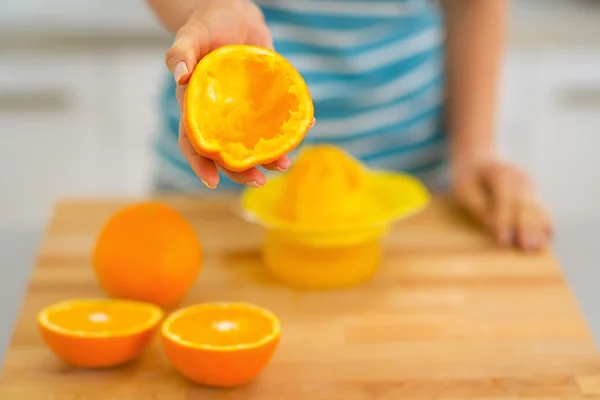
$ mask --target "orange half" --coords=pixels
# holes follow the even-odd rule
[[[57,303],[46,307],[39,312],[37,320],[43,340],[55,354],[66,362],[75,366],[87,368],[97,368],[110,367],[125,363],[139,357],[148,344],[163,316],[163,311],[155,305],[132,301],[96,299],[78,299]]]
[[[187,86],[183,108],[183,122],[192,145],[199,154],[215,161],[232,171],[243,171],[257,165],[273,162],[299,145],[312,125],[314,114],[314,108],[308,88],[300,73],[282,56],[274,51],[261,47],[246,45],[228,45],[218,48],[207,55],[197,64]]]
[[[239,302],[237,303],[209,303],[197,305],[182,309],[169,316],[162,325],[162,333],[164,348],[169,359],[176,369],[188,379],[207,386],[226,387],[237,386],[248,382],[257,376],[268,364],[278,345],[281,331],[280,322],[276,316],[269,311],[252,304]]]

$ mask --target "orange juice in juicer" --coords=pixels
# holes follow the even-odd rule
[[[264,226],[267,230],[262,252],[265,265],[271,274],[280,281],[291,286],[318,289],[344,287],[357,284],[367,279],[377,271],[382,257],[382,239],[393,222],[422,210],[429,203],[429,195],[426,189],[417,179],[405,174],[370,170],[343,150],[330,144],[303,148],[289,171],[270,178],[263,188],[247,188],[242,195],[242,205],[247,218]]]

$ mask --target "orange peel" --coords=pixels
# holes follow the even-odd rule
[[[314,108],[308,87],[299,72],[284,57],[272,50],[250,45],[228,45],[219,48],[206,55],[195,67],[186,89],[183,105],[183,121],[188,138],[197,153],[215,161],[230,171],[243,171],[255,166],[273,162],[294,149],[299,145],[312,125],[314,116]]]

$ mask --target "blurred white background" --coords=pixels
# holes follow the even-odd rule
[[[2,0],[0,6],[0,266],[0,350],[5,346],[38,242],[54,201],[63,196],[116,196],[141,195],[149,191],[152,160],[150,139],[157,126],[156,108],[160,86],[167,77],[162,58],[171,38],[157,25],[143,1],[93,0]],[[600,336],[600,292],[597,288],[598,273],[594,264],[600,241],[594,238],[600,226],[600,25],[600,0],[514,0],[512,8],[509,48],[506,59],[498,124],[498,140],[504,155],[530,171],[544,200],[551,209],[558,226],[555,248],[595,333]]]

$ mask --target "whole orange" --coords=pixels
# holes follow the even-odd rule
[[[163,307],[170,307],[181,301],[194,283],[201,269],[202,253],[200,242],[191,224],[178,212],[168,205],[153,201],[132,204],[124,207],[110,217],[100,231],[93,253],[93,265],[96,276],[101,286],[108,295],[117,298],[148,302]]]

